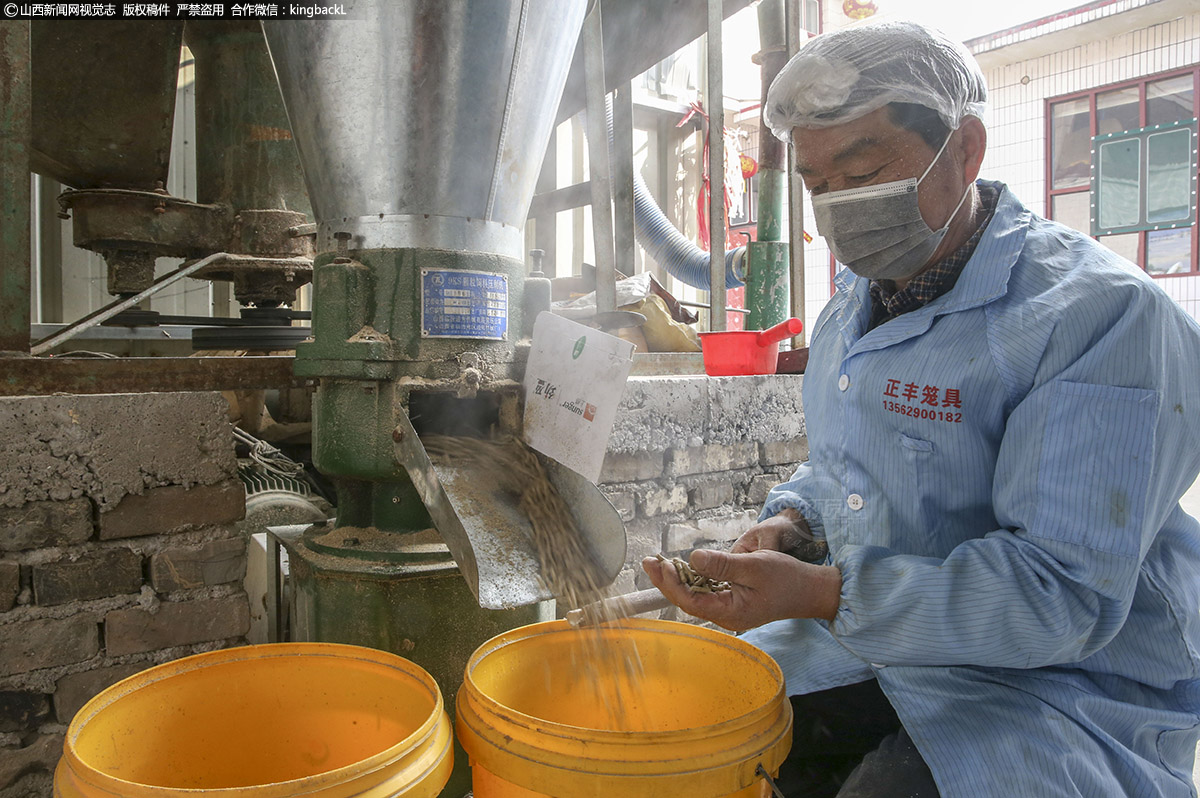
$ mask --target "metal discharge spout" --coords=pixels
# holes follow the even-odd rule
[[[523,227],[585,12],[587,0],[408,0],[347,2],[347,20],[264,22],[263,26],[297,143],[318,227],[318,251],[334,250],[334,232],[349,232],[351,250],[415,248],[486,252],[521,258]]]

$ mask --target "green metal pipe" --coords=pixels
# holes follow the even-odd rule
[[[788,242],[783,240],[785,226],[784,199],[786,188],[786,174],[779,170],[759,167],[759,186],[758,239],[748,244],[748,262],[746,279],[747,329],[765,329],[788,318],[790,299],[790,262]]]
[[[0,351],[28,354],[30,345],[31,301],[31,188],[29,158],[31,135],[31,53],[29,21],[0,21]]]
[[[758,190],[757,241],[786,241],[786,210],[785,201],[787,185],[786,174],[783,170],[760,166]]]
[[[342,380],[326,379],[321,382],[313,400],[313,463],[334,482],[338,495],[338,519],[341,526],[369,527],[396,532],[417,531],[431,527],[431,520],[407,473],[395,460],[392,432],[397,426],[396,413],[401,412],[396,382],[390,381]]]
[[[785,5],[782,0],[762,0],[757,9],[760,43],[760,51],[754,59],[761,66],[761,97],[759,139],[759,160],[760,168],[779,170],[786,173],[786,146],[769,131],[762,117],[766,104],[767,91],[779,72],[787,62]]]
[[[789,315],[790,281],[789,247],[785,237],[786,157],[786,146],[767,129],[760,110],[757,238],[748,247],[746,287],[747,329],[765,329],[785,320]],[[784,6],[782,0],[764,0],[757,8],[761,49],[755,58],[761,69],[761,93],[764,109],[768,87],[786,62]]]
[[[748,310],[747,329],[758,330],[765,329],[783,321],[789,316],[790,285],[789,243],[778,241],[755,241],[748,244],[748,261],[745,296]]]

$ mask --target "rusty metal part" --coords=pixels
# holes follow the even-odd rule
[[[203,205],[170,195],[160,190],[97,189],[65,192],[59,196],[60,207],[73,215],[73,243],[78,247],[95,251],[114,250],[144,250],[160,257],[199,257],[226,248],[232,219],[230,209],[222,205]]]
[[[229,256],[213,261],[193,276],[201,279],[233,281],[237,299],[244,304],[291,304],[298,288],[312,280],[313,239],[291,235],[291,230],[306,221],[303,213],[271,209],[243,211],[234,216],[226,204],[205,205],[174,197],[160,190],[150,192],[116,189],[63,192],[58,199],[63,210],[73,212],[74,245],[102,253],[109,267],[109,292],[118,296],[142,291],[153,283],[155,258],[168,256],[195,258],[221,249],[247,254],[251,257]]]
[[[289,356],[158,358],[75,358],[59,356],[50,358],[22,358],[0,359],[0,396],[28,395],[162,392],[260,389],[310,386],[312,381],[295,377],[292,370],[294,358]]]
[[[307,217],[303,212],[272,209],[256,210],[238,210],[234,218],[232,236],[228,249],[240,254],[275,257],[299,257],[312,258],[315,253],[315,229],[313,236],[295,236],[291,231],[306,224]]]
[[[30,23],[26,21],[1,21],[0,26],[0,351],[27,352],[29,346],[31,313],[30,214],[29,143],[31,120],[30,43]]]
[[[239,261],[240,257],[222,252],[218,252],[203,259],[186,263],[175,271],[160,278],[144,290],[132,296],[128,296],[97,310],[51,336],[38,342],[31,347],[31,352],[36,355],[43,353],[60,344],[76,336],[83,331],[100,324],[124,310],[132,307],[162,289],[185,277],[190,276],[208,265],[228,260]],[[281,259],[273,262],[280,266],[284,265],[285,261]]]
[[[242,215],[246,209],[287,209],[300,217],[290,224],[304,224],[311,211],[295,141],[260,22],[256,20],[210,20],[186,27],[184,40],[195,57],[196,124],[197,140],[196,169],[197,200],[202,203],[225,203]],[[231,247],[231,251],[247,254],[301,255],[305,252]]]
[[[118,249],[114,250],[103,249],[98,252],[104,257],[107,269],[107,288],[110,293],[117,296],[133,294],[142,291],[154,283],[156,255],[152,252],[141,250]]]
[[[313,258],[316,234],[298,238],[291,230],[309,223],[310,207],[299,157],[260,23],[249,20],[214,20],[209,24],[187,26],[185,39],[196,60],[197,201],[225,205],[235,210],[226,250],[259,258]],[[197,273],[196,278],[232,282],[236,299],[243,305],[270,306],[295,302],[297,288],[311,281],[312,265],[278,267],[270,261],[247,259]]]
[[[294,303],[298,288],[312,281],[315,236],[293,236],[290,231],[306,222],[305,214],[299,212],[276,210],[242,210],[234,218],[233,229],[228,249],[251,257],[228,259],[200,270],[194,276],[199,279],[229,281],[233,283],[236,300],[244,305],[268,306]]]
[[[109,293],[122,294],[143,290],[153,279],[153,258],[166,256],[197,257],[221,248],[260,257],[226,258],[195,274],[198,279],[233,280],[237,297],[243,304],[293,302],[297,288],[311,281],[312,270],[313,238],[293,235],[291,231],[306,220],[304,213],[271,209],[242,211],[233,217],[227,205],[201,205],[157,191],[148,192],[114,189],[64,192],[59,198],[61,208],[74,212],[74,245],[102,253],[109,265]]]
[[[298,288],[312,280],[312,270],[311,261],[304,266],[286,271],[272,268],[270,261],[259,259],[254,261],[255,270],[233,275],[232,280],[236,300],[243,305],[253,305],[264,307],[295,304]]]
[[[115,187],[151,190],[167,178],[184,21],[108,20],[101,26],[90,20],[54,20],[32,22],[33,105],[32,110],[32,169],[77,189]]]
[[[269,258],[248,256],[227,259],[203,269],[193,276],[199,279],[232,281],[236,298],[242,305],[255,305],[266,307],[282,304],[290,305],[294,302],[298,288],[312,281],[313,268],[311,259],[298,257],[290,258]]]
[[[201,269],[209,262],[227,257],[226,253],[217,253],[202,260],[187,264],[160,279],[135,295],[128,296],[97,310],[58,332],[34,344],[30,351],[35,355],[43,353],[114,316],[122,311],[132,307],[163,288]]]

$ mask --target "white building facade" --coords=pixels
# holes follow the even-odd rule
[[[1103,0],[1051,17],[967,42],[983,69],[991,93],[986,120],[990,140],[981,175],[1003,180],[1033,211],[1089,234],[1150,273],[1193,317],[1200,319],[1200,264],[1197,253],[1197,118],[1200,114],[1200,4],[1193,0]]]

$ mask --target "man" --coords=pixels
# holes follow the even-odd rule
[[[727,552],[694,551],[690,564],[703,575],[733,583],[729,593],[690,594],[668,566],[649,559],[643,566],[655,584],[685,611],[746,635],[781,663],[796,714],[793,750],[779,777],[783,791],[792,796],[1195,796],[1190,775],[1200,724],[1200,527],[1177,503],[1200,469],[1200,329],[1146,275],[1086,236],[1032,214],[1002,183],[976,180],[986,147],[984,80],[968,51],[928,28],[894,23],[851,28],[812,39],[771,86],[764,115],[777,136],[790,138],[821,232],[842,264],[835,295],[815,323],[803,395],[811,455],[790,481],[773,489],[758,522]],[[828,557],[816,564],[788,555],[813,538],[828,545]]]

